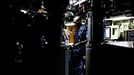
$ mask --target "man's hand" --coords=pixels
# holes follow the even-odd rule
[[[80,42],[73,44],[74,47],[79,45],[83,43],[86,43],[88,41],[86,40],[82,41],[78,41]]]

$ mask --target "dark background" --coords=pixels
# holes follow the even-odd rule
[[[46,8],[47,6],[48,10],[51,14],[51,15],[46,26],[45,27],[45,32],[49,42],[49,44],[46,49],[42,51],[38,46],[38,40],[36,40],[38,37],[41,31],[37,30],[38,29],[42,28],[42,26],[33,25],[32,28],[28,28],[24,25],[30,24],[28,23],[32,20],[27,17],[29,16],[22,16],[19,12],[20,7],[27,8],[29,8],[32,3],[33,7],[33,8],[38,9],[39,7],[38,1],[32,0],[6,0],[0,3],[4,5],[2,5],[1,18],[1,25],[0,29],[1,31],[1,35],[0,44],[1,42],[0,51],[0,58],[1,56],[0,62],[2,67],[0,67],[4,70],[8,71],[9,70],[7,69],[16,71],[18,70],[22,72],[26,71],[33,70],[33,73],[38,71],[38,73],[48,74],[50,75],[53,73],[59,75],[64,75],[64,63],[63,65],[64,59],[64,53],[63,48],[59,46],[60,42],[61,28],[63,22],[62,19],[63,18],[62,13],[66,11],[66,5],[68,5],[68,1],[66,0],[45,0]],[[90,68],[88,72],[92,75],[111,74],[126,74],[130,73],[133,74],[133,61],[134,53],[133,49],[114,46],[107,45],[103,45],[99,44],[103,41],[103,19],[105,15],[107,17],[119,15],[124,13],[132,15],[134,15],[133,10],[134,12],[133,6],[134,2],[129,0],[114,0],[114,3],[115,7],[110,7],[110,3],[111,4],[110,0],[94,0],[93,11],[94,23],[93,21],[94,28],[92,29],[96,29],[93,32],[93,46],[92,48],[90,58],[91,56],[91,60],[89,61],[91,64]],[[14,62],[13,59],[16,54],[17,49],[15,45],[16,40],[20,40],[25,44],[25,48],[24,52],[25,54],[24,59],[24,63],[19,63],[19,64]],[[12,17],[14,17],[17,24],[12,23]],[[130,10],[129,12],[125,12],[125,10]],[[106,7],[103,6],[103,4],[106,4]]]

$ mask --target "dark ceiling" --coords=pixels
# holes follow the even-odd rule
[[[133,14],[133,7],[134,1],[130,0],[103,0],[103,4],[106,16],[112,16],[123,15],[132,16]]]

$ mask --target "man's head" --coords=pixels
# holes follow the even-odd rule
[[[86,24],[86,20],[84,19],[82,19],[81,22],[82,25],[85,25]]]

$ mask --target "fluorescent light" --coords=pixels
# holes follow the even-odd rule
[[[130,19],[134,19],[134,17],[130,17],[122,16],[116,16],[118,17],[114,17],[106,19],[104,20],[110,20],[114,21],[125,20]]]
[[[25,15],[27,12],[27,11],[22,9],[20,11],[24,13]]]
[[[82,3],[88,0],[81,0],[79,1],[75,4],[73,5],[77,5]]]
[[[65,26],[74,26],[76,24],[72,22],[69,23],[66,23]]]

